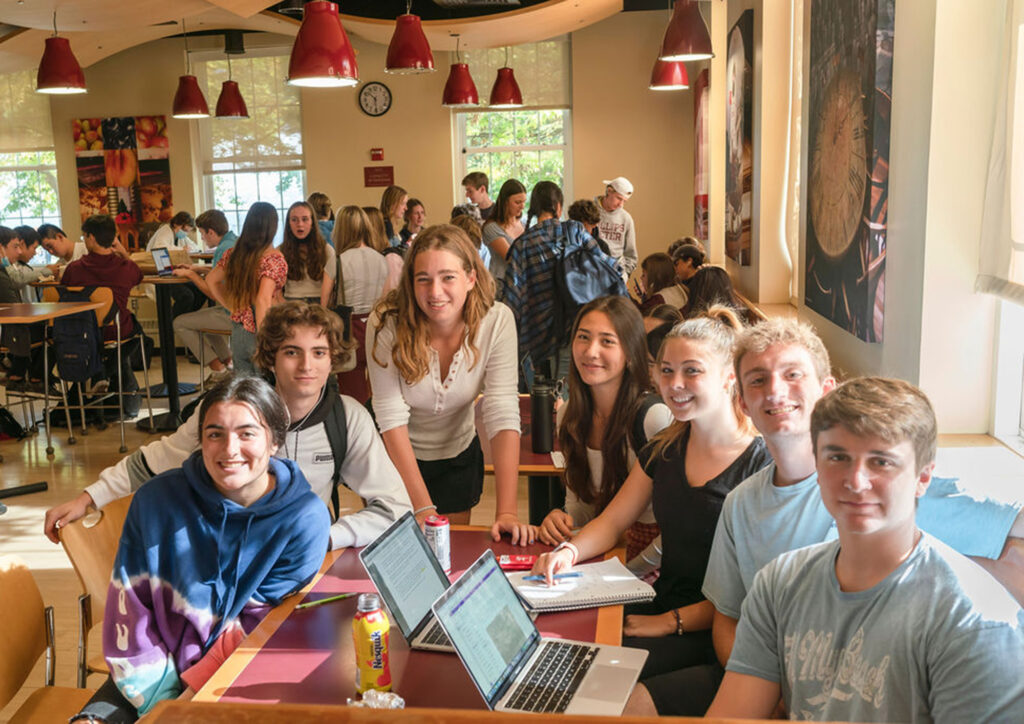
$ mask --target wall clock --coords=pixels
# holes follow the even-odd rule
[[[378,117],[383,115],[391,108],[392,102],[392,94],[388,87],[382,83],[378,82],[366,82],[360,90],[358,96],[359,105],[362,111],[368,115],[374,117]]]
[[[822,250],[831,257],[838,257],[846,250],[854,237],[862,216],[867,182],[866,124],[859,78],[854,72],[842,71],[830,83],[824,93],[817,120],[817,132],[813,140],[810,171],[809,204],[814,231]]]

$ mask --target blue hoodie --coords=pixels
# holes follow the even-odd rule
[[[272,607],[307,583],[320,568],[328,548],[330,514],[293,461],[270,458],[269,469],[277,481],[273,489],[247,508],[230,501],[217,491],[198,451],[194,452],[181,467],[154,477],[136,492],[125,522],[106,603],[103,638],[104,649],[113,681],[142,715],[160,700],[177,696],[183,688],[180,675],[204,656],[221,634],[251,631]]]

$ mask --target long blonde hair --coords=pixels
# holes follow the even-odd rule
[[[375,327],[376,335],[372,352],[374,360],[384,368],[388,362],[378,356],[378,342],[380,333],[390,319],[394,321],[394,340],[390,356],[406,383],[412,386],[429,372],[430,344],[428,320],[416,301],[414,283],[416,258],[423,252],[434,250],[447,251],[458,258],[466,274],[475,273],[476,281],[467,296],[462,312],[465,327],[462,343],[468,347],[471,370],[478,360],[479,353],[475,340],[480,324],[494,303],[494,283],[483,264],[480,256],[463,230],[448,223],[425,228],[413,241],[407,253],[398,286],[387,294],[374,308],[379,319]]]
[[[738,333],[743,329],[743,324],[733,308],[722,305],[713,305],[701,316],[680,322],[665,336],[657,357],[657,366],[661,365],[668,341],[679,338],[701,343],[720,361],[724,369],[731,371],[733,350]],[[652,438],[652,454],[667,457],[670,450],[678,450],[689,427],[689,421],[676,421]],[[752,435],[757,432],[740,406],[738,385],[734,383],[731,392],[732,406],[740,434]]]
[[[333,239],[336,251],[339,255],[345,251],[356,248],[363,244],[372,247],[373,235],[367,214],[359,206],[349,205],[344,207],[338,212],[333,230]]]

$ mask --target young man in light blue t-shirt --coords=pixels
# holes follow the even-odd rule
[[[636,687],[626,713],[700,716],[712,701],[730,655],[743,601],[758,570],[782,553],[836,537],[835,524],[819,494],[810,429],[810,416],[815,403],[836,384],[831,375],[828,353],[820,339],[808,325],[774,318],[746,330],[739,338],[735,354],[736,376],[744,409],[764,438],[774,462],[739,485],[727,496],[717,527],[703,588],[704,596],[716,606],[712,634],[720,665],[693,667],[655,677]],[[1020,501],[1006,502],[975,498],[965,493],[955,480],[935,478],[919,503],[917,519],[919,526],[965,555],[998,559],[1008,536],[1024,536]]]
[[[708,716],[764,719],[776,711],[780,696],[790,716],[799,719],[858,721],[1024,722],[1024,680],[1019,669],[1024,656],[1024,612],[1005,588],[980,567],[915,525],[917,503],[931,482],[937,440],[935,415],[925,395],[907,382],[879,378],[856,378],[826,395],[814,406],[811,429],[821,499],[836,522],[838,539],[785,553],[758,572],[744,602],[726,673]]]

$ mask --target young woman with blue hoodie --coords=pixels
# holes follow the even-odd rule
[[[328,547],[330,520],[328,511],[293,461],[271,457],[284,440],[289,420],[286,407],[270,385],[255,377],[235,377],[219,384],[206,395],[198,413],[201,447],[178,468],[160,474],[137,490],[125,522],[108,595],[103,628],[104,649],[111,676],[122,695],[143,715],[161,700],[179,696],[186,687],[197,690],[272,607],[310,581],[320,567]]]

